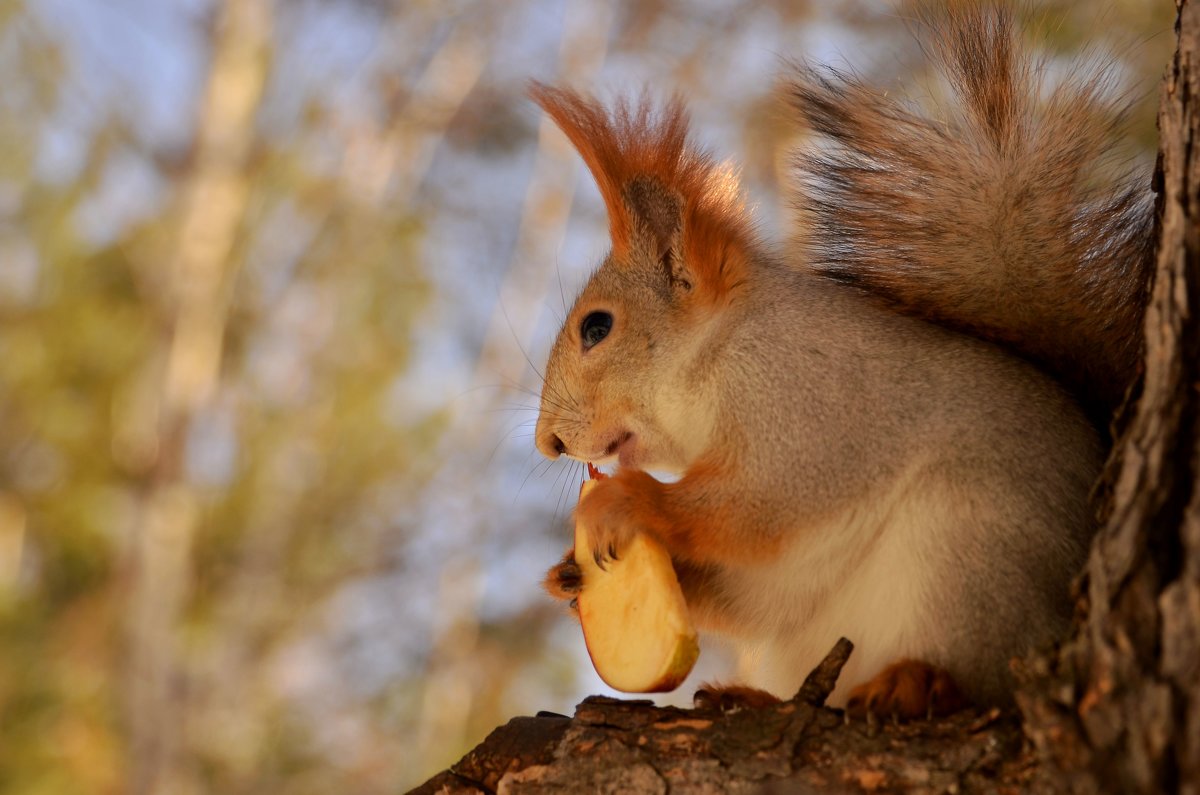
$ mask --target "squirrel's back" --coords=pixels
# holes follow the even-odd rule
[[[810,147],[798,158],[796,207],[800,215],[798,242],[805,265],[818,273],[861,288],[901,311],[998,343],[1025,356],[1061,380],[1095,413],[1111,410],[1121,399],[1138,365],[1146,279],[1152,264],[1154,208],[1148,175],[1117,168],[1117,135],[1126,110],[1113,92],[1112,65],[1076,70],[1047,90],[1042,65],[1019,48],[1010,10],[968,5],[927,23],[926,48],[957,100],[929,116],[850,75],[827,68],[798,66],[787,88],[791,105],[808,128],[825,138],[828,146]]]

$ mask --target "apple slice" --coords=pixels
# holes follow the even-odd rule
[[[647,693],[671,691],[687,677],[699,654],[697,636],[669,556],[659,543],[639,533],[621,553],[620,559],[608,562],[605,569],[599,568],[590,553],[588,527],[577,521],[575,531],[575,560],[582,573],[582,587],[578,597],[578,610],[587,649],[597,673],[610,687],[625,692]],[[581,487],[581,499],[594,484],[590,479]]]

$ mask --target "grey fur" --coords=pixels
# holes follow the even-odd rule
[[[955,16],[937,34],[964,105],[962,124],[937,126],[847,78],[802,68],[792,86],[797,105],[810,122],[840,145],[803,156],[806,231],[783,258],[757,243],[736,215],[719,275],[744,267],[705,305],[682,278],[713,279],[712,270],[686,261],[690,230],[670,187],[632,180],[611,212],[630,213],[635,237],[600,265],[569,314],[549,360],[537,433],[538,448],[553,458],[560,440],[570,456],[593,461],[627,432],[638,439],[637,466],[684,473],[673,494],[688,516],[728,516],[726,555],[701,546],[672,550],[693,614],[769,660],[761,684],[786,697],[841,633],[858,646],[838,691],[860,683],[898,655],[945,667],[972,699],[989,704],[1009,698],[1008,660],[1060,637],[1070,617],[1069,583],[1083,562],[1092,530],[1088,495],[1103,460],[1098,433],[1060,379],[1076,390],[1101,389],[1109,405],[1128,377],[1140,303],[1115,323],[1097,313],[1138,298],[1150,225],[1147,202],[1121,178],[1097,187],[1084,165],[1088,152],[1106,151],[1102,135],[1075,139],[1099,95],[1070,85],[1049,110],[1036,111],[1029,62],[1015,51],[1008,15],[976,9]],[[608,121],[577,95],[538,88],[568,123],[581,118],[595,129],[573,129],[573,141],[597,134],[608,158],[629,118],[648,119],[625,108]],[[605,341],[584,352],[578,340],[578,321],[597,308],[614,313],[614,326]],[[723,466],[723,479],[690,488],[697,464]],[[1029,175],[1038,163],[1054,163],[1043,193]],[[1079,313],[1086,340],[1106,339],[1094,352],[1072,337]],[[1121,361],[1073,361],[1073,357],[1111,355]],[[771,560],[751,552],[775,548]]]

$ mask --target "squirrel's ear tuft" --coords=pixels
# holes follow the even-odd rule
[[[656,110],[648,98],[618,101],[609,112],[593,98],[533,81],[529,93],[575,146],[596,181],[607,209],[614,254],[622,258],[632,249],[649,245],[660,258],[675,248],[700,289],[714,299],[725,296],[742,281],[754,235],[734,171],[716,164],[710,155],[688,143],[688,114],[678,97]]]

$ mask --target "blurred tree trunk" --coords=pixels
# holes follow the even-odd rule
[[[131,566],[127,628],[129,760],[132,793],[187,792],[197,789],[183,772],[181,761],[187,714],[180,642],[181,624],[193,577],[192,554],[199,517],[199,496],[187,473],[186,456],[194,421],[210,406],[218,386],[225,336],[233,247],[241,225],[249,186],[245,167],[255,138],[255,121],[265,81],[272,8],[266,0],[227,0],[218,7],[212,46],[213,57],[198,118],[192,166],[182,186],[178,238],[163,301],[169,332],[161,352],[161,376],[156,403],[156,456],[139,516]]]
[[[1163,82],[1160,115],[1160,162],[1156,177],[1161,217],[1157,267],[1145,324],[1145,363],[1137,402],[1118,434],[1110,462],[1103,526],[1095,541],[1084,578],[1084,619],[1055,657],[1034,662],[1022,670],[1021,717],[974,712],[905,727],[842,725],[837,713],[802,695],[779,707],[720,715],[602,699],[585,700],[573,717],[518,718],[497,730],[471,754],[415,792],[672,791],[896,791],[1177,792],[1200,795],[1200,94],[1200,6],[1193,0],[1177,0],[1179,46]]]

